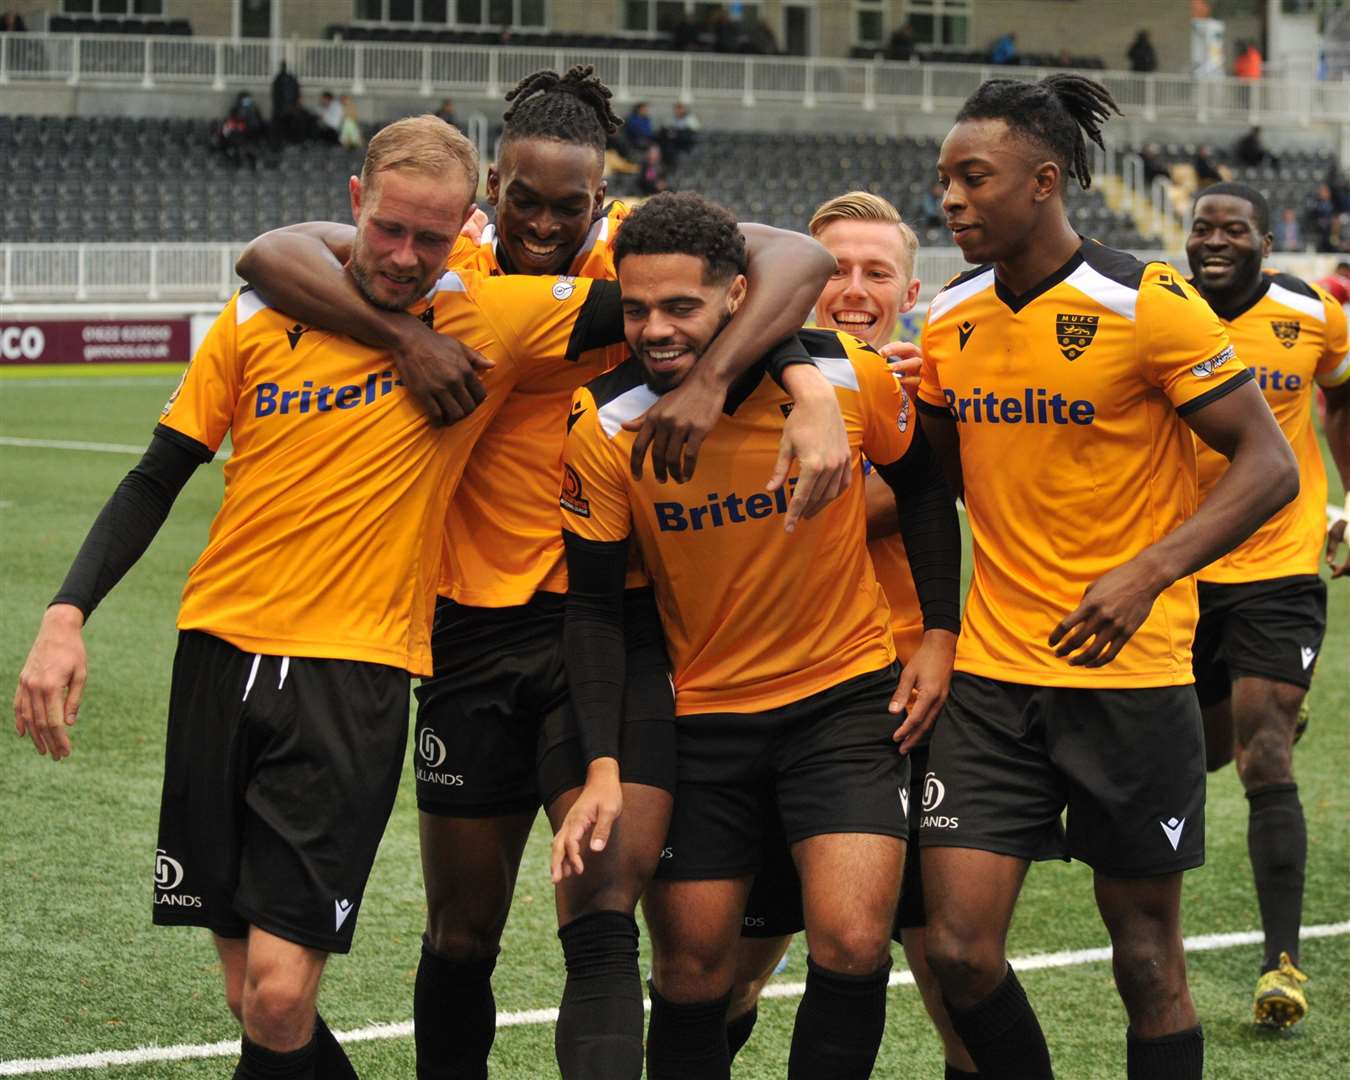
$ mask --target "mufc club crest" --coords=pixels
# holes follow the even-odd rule
[[[1281,345],[1286,349],[1292,348],[1298,339],[1301,329],[1301,322],[1297,320],[1272,320],[1270,325],[1274,334]]]
[[[1056,317],[1056,330],[1057,342],[1065,358],[1070,361],[1074,361],[1082,355],[1093,341],[1100,320],[1099,316],[1091,315],[1058,313]]]

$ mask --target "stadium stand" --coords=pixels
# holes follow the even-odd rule
[[[115,34],[145,36],[192,36],[191,22],[186,19],[95,18],[78,16],[52,15],[48,22],[48,32],[55,34],[65,33],[82,34]]]
[[[1088,56],[1042,53],[1028,53],[1020,55],[1016,66],[1056,69],[1069,68],[1075,69],[1106,70],[1105,61],[1099,56]],[[992,61],[988,49],[917,48],[914,52],[914,61],[921,63],[990,65]],[[887,54],[885,46],[853,46],[849,51],[850,58],[886,60]]]

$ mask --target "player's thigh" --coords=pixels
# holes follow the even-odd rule
[[[422,867],[428,907],[428,935],[434,950],[450,957],[494,956],[508,914],[521,860],[535,814],[534,810],[498,817],[451,817],[440,814],[419,813],[419,827]]]
[[[874,971],[888,955],[900,891],[907,841],[893,836],[863,833],[834,833],[809,837],[792,846],[801,879],[808,945],[815,960],[832,970]]]
[[[1302,685],[1254,676],[1243,676],[1234,681],[1231,703],[1235,736],[1235,751],[1239,776],[1248,790],[1265,785],[1293,781],[1292,758],[1300,707],[1306,695],[1306,689]]]
[[[925,941],[931,958],[933,952],[960,955],[970,951],[993,952],[1001,955],[1017,900],[1029,866],[1028,859],[972,848],[925,846],[921,852],[927,918]]]

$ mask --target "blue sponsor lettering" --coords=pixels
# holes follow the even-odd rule
[[[316,389],[311,380],[304,380],[299,389],[284,389],[275,382],[259,383],[255,391],[255,418],[263,418],[274,415],[305,415],[311,412],[323,413],[338,409],[345,410],[374,403],[378,399],[391,393],[396,386],[403,386],[402,380],[395,378],[393,371],[386,371],[368,374],[363,384],[350,384],[339,386],[322,386]]]
[[[1005,396],[976,387],[971,397],[958,397],[954,390],[944,390],[949,411],[953,418],[961,423],[1091,425],[1095,418],[1095,407],[1092,402],[1082,399],[1070,400],[1058,393],[1052,394],[1047,388],[1028,388],[1019,395]]]
[[[653,507],[656,513],[658,529],[663,532],[701,531],[705,528],[716,528],[786,514],[791,493],[798,480],[794,477],[772,494],[760,492],[744,498],[732,492],[724,496],[716,492],[707,493],[705,504],[688,505],[673,501],[654,502]]]
[[[1256,376],[1259,386],[1263,391],[1267,389],[1278,391],[1296,392],[1302,389],[1305,384],[1303,378],[1297,374],[1286,373],[1279,369],[1270,369],[1262,366],[1257,369]]]

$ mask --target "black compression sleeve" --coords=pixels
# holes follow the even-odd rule
[[[597,280],[591,284],[589,293],[577,314],[565,353],[566,359],[576,361],[586,351],[624,342],[624,322],[618,282]]]
[[[813,359],[798,336],[794,334],[782,342],[767,354],[764,361],[767,374],[783,389],[783,374],[787,367],[797,364],[815,364]]]
[[[86,618],[147,549],[166,518],[175,499],[198,465],[215,456],[206,446],[160,424],[143,458],[122,480],[96,519],[79,551],[53,604],[60,603],[78,606]]]
[[[922,611],[925,630],[941,629],[959,633],[960,624],[959,603],[961,544],[960,528],[954,501],[939,463],[920,427],[916,429],[911,446],[899,460],[887,466],[875,466],[878,473],[896,494],[900,529]]]
[[[619,757],[625,678],[625,658],[623,612],[628,541],[598,541],[586,539],[563,530],[569,580],[564,623],[564,653],[570,698],[580,733],[583,759],[587,764],[598,757]]]

